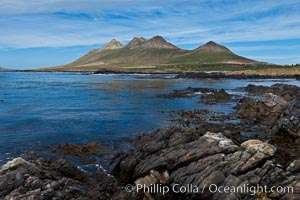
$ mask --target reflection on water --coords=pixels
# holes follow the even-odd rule
[[[182,89],[192,86],[219,89],[223,88],[230,92],[234,93],[236,87],[244,87],[251,83],[261,85],[272,85],[276,80],[235,80],[223,79],[215,80],[209,79],[197,80],[173,79],[174,75],[111,75],[86,75],[75,73],[0,73],[0,101],[0,122],[0,163],[4,163],[7,158],[16,156],[29,149],[39,149],[51,144],[72,143],[83,143],[96,140],[113,142],[118,147],[126,146],[123,142],[132,137],[138,132],[148,131],[169,125],[169,115],[158,112],[162,110],[167,111],[172,110],[211,109],[224,112],[233,112],[232,104],[224,105],[208,105],[198,104],[198,97],[194,98],[167,99],[157,98],[158,94],[168,93],[175,89]],[[299,85],[299,81],[289,80],[281,80],[282,82]]]

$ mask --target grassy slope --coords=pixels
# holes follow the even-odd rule
[[[195,64],[199,66],[200,65],[213,64],[220,65],[220,63],[233,62],[250,63],[254,63],[255,61],[238,56],[230,52],[209,52],[202,50],[190,51],[178,49],[156,49],[142,48],[130,49],[125,47],[121,49],[108,50],[102,51],[92,51],[77,60],[72,63],[62,66],[51,68],[46,68],[49,70],[62,70],[69,71],[67,70],[84,71],[94,71],[100,69],[108,69],[115,70],[117,69],[127,71],[132,71],[133,68],[139,68],[141,71],[141,66],[148,70],[153,69],[153,65],[162,71],[164,71],[164,66],[168,66],[169,69],[172,66],[179,65],[183,66],[187,65],[191,65]]]
[[[99,52],[94,53],[83,57],[73,63],[73,64],[78,65],[80,65],[93,62],[102,62],[116,64],[141,64],[148,65],[168,63],[169,60],[173,57],[177,55],[180,55],[181,51],[176,49],[135,49],[121,48],[123,49],[110,50]]]
[[[199,50],[195,51],[192,51],[182,55],[175,59],[175,63],[182,64],[208,64],[219,63],[234,62],[247,63],[252,64],[250,63],[255,63],[255,61],[239,56],[231,52],[224,51],[222,52],[211,52],[203,50]]]
[[[270,73],[270,69],[279,69],[279,71],[271,70],[272,72],[281,73],[300,73],[299,67],[294,67],[292,71],[288,69],[291,67],[263,63],[248,59],[237,55],[229,51],[210,51],[203,49],[197,49],[192,51],[177,49],[170,49],[140,48],[130,49],[126,47],[122,47],[124,48],[101,51],[92,51],[72,63],[62,66],[41,69],[44,71],[89,71],[108,70],[134,72],[190,72],[213,71],[240,71],[246,73],[250,70],[252,70],[252,72],[265,70],[265,73]]]
[[[45,68],[48,70],[54,69],[55,70],[87,70],[87,71],[95,69],[123,69],[144,66],[145,68],[150,67],[161,65],[170,64],[169,61],[187,51],[176,49],[152,49],[146,48],[130,49],[125,47],[121,49],[108,50],[95,52],[90,52],[77,60],[67,65],[50,68]]]

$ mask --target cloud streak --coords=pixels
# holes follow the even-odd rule
[[[46,46],[62,46],[83,45],[102,44],[114,36],[124,41],[136,35],[149,36],[160,34],[166,36],[172,41],[179,41],[179,45],[183,43],[188,44],[203,42],[210,40],[215,40],[221,42],[254,41],[285,39],[299,37],[300,27],[299,10],[290,8],[300,5],[299,1],[272,2],[266,1],[260,4],[254,1],[234,4],[219,4],[200,1],[170,1],[174,3],[165,4],[158,1],[135,1],[127,0],[119,2],[113,1],[101,2],[92,0],[88,2],[80,0],[65,0],[61,1],[55,0],[38,1],[4,0],[0,2],[0,15],[7,15],[0,20],[4,38],[0,39],[0,47],[14,47],[18,48]],[[280,12],[276,11],[281,7]],[[186,38],[185,42],[181,39]]]
[[[1,30],[0,49],[13,48],[60,47],[68,47],[82,45],[102,45],[111,39],[116,38],[125,43],[135,36],[143,36],[148,38],[154,35],[162,35],[170,41],[181,47],[194,48],[210,40],[225,44],[247,42],[257,42],[300,39],[300,0],[274,1],[261,1],[257,0],[235,1],[231,0],[223,1],[192,0],[188,1],[176,0],[166,1],[150,0],[125,0],[121,1],[113,0],[108,1],[90,0],[33,0],[29,1],[23,0],[0,0],[0,24]],[[282,42],[282,48],[286,48]],[[300,50],[295,50],[298,54]],[[276,47],[280,49],[280,45]]]

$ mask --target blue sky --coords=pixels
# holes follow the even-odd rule
[[[64,64],[70,62],[94,48],[100,48],[114,37],[124,44],[135,36],[142,36],[146,38],[150,38],[155,35],[161,35],[174,44],[184,49],[193,49],[211,40],[227,46],[237,54],[262,61],[284,64],[300,63],[300,0],[246,0],[242,1],[230,0],[189,0],[170,0],[166,1],[158,0],[110,0],[104,1],[96,0],[0,0],[0,67],[19,69],[26,69]]]

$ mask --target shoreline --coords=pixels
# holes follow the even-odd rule
[[[42,194],[54,198],[62,199],[65,197],[103,199],[138,199],[143,198],[148,200],[159,199],[167,200],[176,199],[200,199],[225,199],[231,197],[238,199],[248,199],[254,196],[258,198],[272,198],[281,199],[300,198],[300,155],[298,142],[300,141],[300,122],[298,117],[300,112],[300,104],[299,87],[283,84],[276,84],[270,87],[249,85],[243,90],[254,96],[262,96],[258,99],[246,97],[238,99],[239,104],[236,108],[238,116],[228,116],[228,119],[240,119],[239,126],[225,123],[227,116],[217,112],[219,119],[212,115],[209,120],[219,120],[225,122],[220,124],[205,121],[211,115],[209,110],[182,111],[175,114],[180,117],[177,124],[182,126],[165,128],[149,133],[142,133],[136,136],[133,142],[133,149],[115,154],[110,165],[111,169],[108,174],[101,170],[91,174],[82,171],[66,160],[61,158],[54,158],[47,160],[38,157],[33,153],[24,158],[16,158],[0,167],[0,181],[8,186],[0,188],[0,194],[4,194],[6,198],[30,198],[37,197]],[[222,90],[217,90],[205,88],[189,88],[182,90],[176,90],[169,94],[161,95],[161,98],[189,98],[191,94],[200,94],[207,93],[203,101],[209,104],[226,102],[235,97]],[[243,186],[248,187],[261,186],[282,188],[287,187],[293,188],[293,192],[270,193],[268,189],[260,193],[256,190],[252,194],[246,193],[219,193],[208,191],[206,186],[217,187],[229,186],[234,187]],[[97,144],[90,143],[85,145],[65,145],[59,147],[67,153],[80,156],[99,151]],[[165,188],[172,188],[174,184],[183,187],[191,184],[203,192],[183,192],[179,194],[173,191],[163,194],[152,189],[161,186]],[[267,138],[256,136],[242,136],[241,131],[248,131],[250,127],[262,134],[265,130],[268,134]],[[145,189],[150,188],[146,191],[139,190],[140,186]],[[258,125],[257,129],[252,124]],[[73,188],[77,188],[75,194]]]
[[[299,70],[299,74],[280,74],[260,73],[259,71],[255,73],[252,71],[245,72],[241,71],[233,71],[228,72],[220,71],[195,72],[175,72],[177,71],[171,72],[153,72],[129,71],[104,70],[98,71],[47,71],[27,70],[17,70],[13,71],[1,71],[7,73],[7,72],[12,73],[10,72],[18,73],[16,72],[43,73],[73,73],[94,74],[135,74],[140,75],[138,74],[157,75],[166,75],[170,74],[177,75],[175,78],[199,79],[207,78],[216,79],[224,78],[235,79],[274,79],[278,78],[279,79],[294,78],[298,80],[300,80],[300,72]]]

